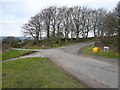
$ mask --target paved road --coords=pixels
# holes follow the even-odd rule
[[[51,49],[46,49],[42,50],[34,49],[34,51],[38,51],[38,52],[28,55],[19,58],[34,57],[47,57],[54,61],[57,65],[66,71],[66,72],[87,85],[93,88],[118,88],[118,65],[116,64],[109,63],[105,61],[99,59],[95,59],[90,57],[84,57],[77,54],[77,51],[81,48],[88,45],[92,44],[94,42],[90,42],[88,43],[84,43],[70,46],[57,48]],[[11,59],[9,60],[13,60],[15,59]]]

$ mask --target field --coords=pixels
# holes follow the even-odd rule
[[[119,54],[116,52],[108,51],[110,52],[104,52],[104,50],[100,48],[99,47],[99,51],[95,53],[93,53],[92,48],[93,50],[93,45],[89,45],[91,46],[83,47],[80,51],[87,55],[94,55],[107,58],[112,58],[116,59],[120,58]]]
[[[41,58],[36,57],[32,58],[18,59],[14,61],[9,61],[3,62],[3,74],[2,72],[3,80],[3,88],[85,88],[87,87],[81,84],[81,83],[67,75],[59,68],[52,62],[49,59],[45,58]]]
[[[20,50],[8,49],[6,52],[2,53],[2,60],[10,59],[13,58],[24,55],[28,54],[34,51],[28,51]]]

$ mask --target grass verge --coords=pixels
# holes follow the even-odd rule
[[[2,54],[2,60],[10,59],[13,58],[24,55],[28,54],[34,51],[19,50],[9,49],[8,51]]]
[[[22,47],[24,49],[44,49],[57,48],[67,46],[69,46],[82,43],[94,41],[95,40],[87,40],[83,41],[78,41],[80,42],[72,41],[73,42],[69,41],[67,44],[63,43],[61,45],[57,44],[53,44],[52,46],[48,46],[42,47],[39,45],[29,45],[29,44]]]
[[[93,45],[88,45],[90,46],[84,47],[81,49],[79,50],[82,52],[87,55],[94,55],[102,57],[111,58],[117,59],[120,58],[119,54],[118,53],[109,51],[110,52],[104,52],[103,49],[99,48],[99,51],[97,53],[93,53],[92,51],[93,47]]]
[[[34,57],[30,58],[18,59],[13,61],[9,61],[3,62],[3,66],[2,68],[3,74],[2,72],[3,79],[2,77],[3,82],[2,87],[5,88],[85,88],[85,86],[81,84],[81,83],[65,74],[64,73],[60,68],[59,68],[52,62],[49,59],[45,58],[35,57],[33,58]]]
[[[51,46],[40,47],[39,45],[28,45],[21,47],[24,49],[46,49],[55,48],[67,46],[78,44],[81,42],[78,42],[74,43],[76,42],[72,43],[74,42],[71,43],[60,45],[55,44]]]

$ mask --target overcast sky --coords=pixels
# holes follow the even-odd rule
[[[50,6],[69,6],[67,7],[79,5],[80,6],[87,6],[91,8],[104,8],[111,11],[115,8],[119,0],[0,0],[0,36],[23,36],[22,31],[21,33],[21,29],[22,25],[26,23],[30,17],[35,15],[35,14],[39,12],[44,8],[46,8]]]

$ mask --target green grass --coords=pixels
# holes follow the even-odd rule
[[[0,60],[2,60],[2,53],[0,53]]]
[[[3,79],[3,88],[85,88],[87,87],[81,84],[81,83],[67,75],[59,68],[52,62],[48,59],[47,58],[33,57],[35,58],[30,58],[18,59],[13,61],[9,61],[3,62],[2,73]]]
[[[114,52],[110,52],[109,50],[109,52],[105,52],[101,49],[99,47],[99,51],[97,53],[93,53],[92,51],[93,47],[93,45],[89,45],[91,46],[84,47],[79,51],[82,51],[84,54],[89,55],[94,55],[102,57],[111,58],[117,59],[120,58],[120,55],[119,57],[118,53]]]
[[[0,90],[2,90],[2,62],[0,61]],[[0,60],[2,60],[1,58],[0,56]],[[0,54],[1,54],[1,53],[0,52]]]
[[[34,51],[19,50],[9,49],[8,51],[2,54],[2,60],[10,59],[13,58],[24,55],[28,54]]]

